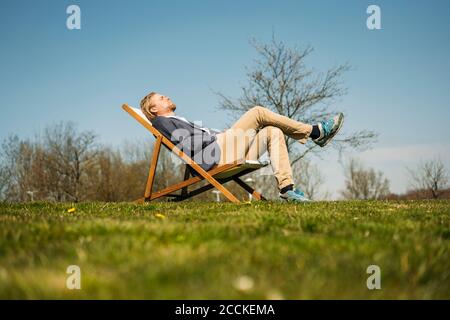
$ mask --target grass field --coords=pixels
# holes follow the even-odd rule
[[[362,202],[322,202],[300,205],[273,202],[245,204],[188,202],[182,203],[154,203],[145,205],[100,203],[64,204],[33,203],[29,204],[0,204],[0,298],[75,298],[226,299],[279,299],[328,298],[409,299],[450,298],[450,201]],[[81,269],[81,290],[66,289],[66,267],[77,264]],[[375,264],[381,268],[381,290],[368,290],[366,267]],[[67,210],[73,206],[77,210],[71,214]]]

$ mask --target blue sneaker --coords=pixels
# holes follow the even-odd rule
[[[343,123],[344,117],[343,113],[340,113],[334,117],[333,118],[326,121],[323,121],[319,123],[318,124],[320,132],[320,136],[312,141],[321,147],[322,147],[326,146],[331,140],[339,131],[341,128]]]
[[[288,201],[299,202],[311,202],[311,200],[306,197],[303,192],[297,189],[293,189],[295,190],[290,190],[284,193],[281,193],[279,194],[281,198]]]

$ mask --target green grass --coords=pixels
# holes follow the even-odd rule
[[[273,202],[245,204],[188,202],[182,203],[153,203],[142,206],[132,204],[92,203],[75,204],[76,212],[67,213],[72,204],[33,203],[29,204],[0,204],[0,298],[86,299],[91,298],[209,299],[324,298],[413,299],[450,298],[450,201],[365,202],[322,202],[300,205]],[[81,290],[67,290],[66,285],[66,269],[68,265],[79,265],[82,273]],[[366,286],[366,268],[373,264],[381,267],[381,290],[368,290]],[[252,279],[246,288],[244,279]]]

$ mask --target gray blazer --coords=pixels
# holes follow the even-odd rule
[[[216,166],[219,162],[221,153],[220,148],[216,140],[216,134],[209,134],[192,124],[176,118],[162,116],[158,116],[151,120],[153,126],[167,138],[190,157],[205,170],[207,171]],[[191,169],[191,173],[194,175],[198,175],[195,171]]]

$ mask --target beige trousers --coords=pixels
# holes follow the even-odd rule
[[[217,141],[221,150],[221,156],[219,164],[229,163],[239,159],[256,160],[267,151],[271,162],[272,169],[277,180],[279,189],[293,183],[292,171],[286,144],[285,135],[299,141],[300,143],[305,144],[312,130],[312,125],[299,122],[273,112],[266,108],[259,106],[255,106],[244,114],[232,127],[217,135]]]

